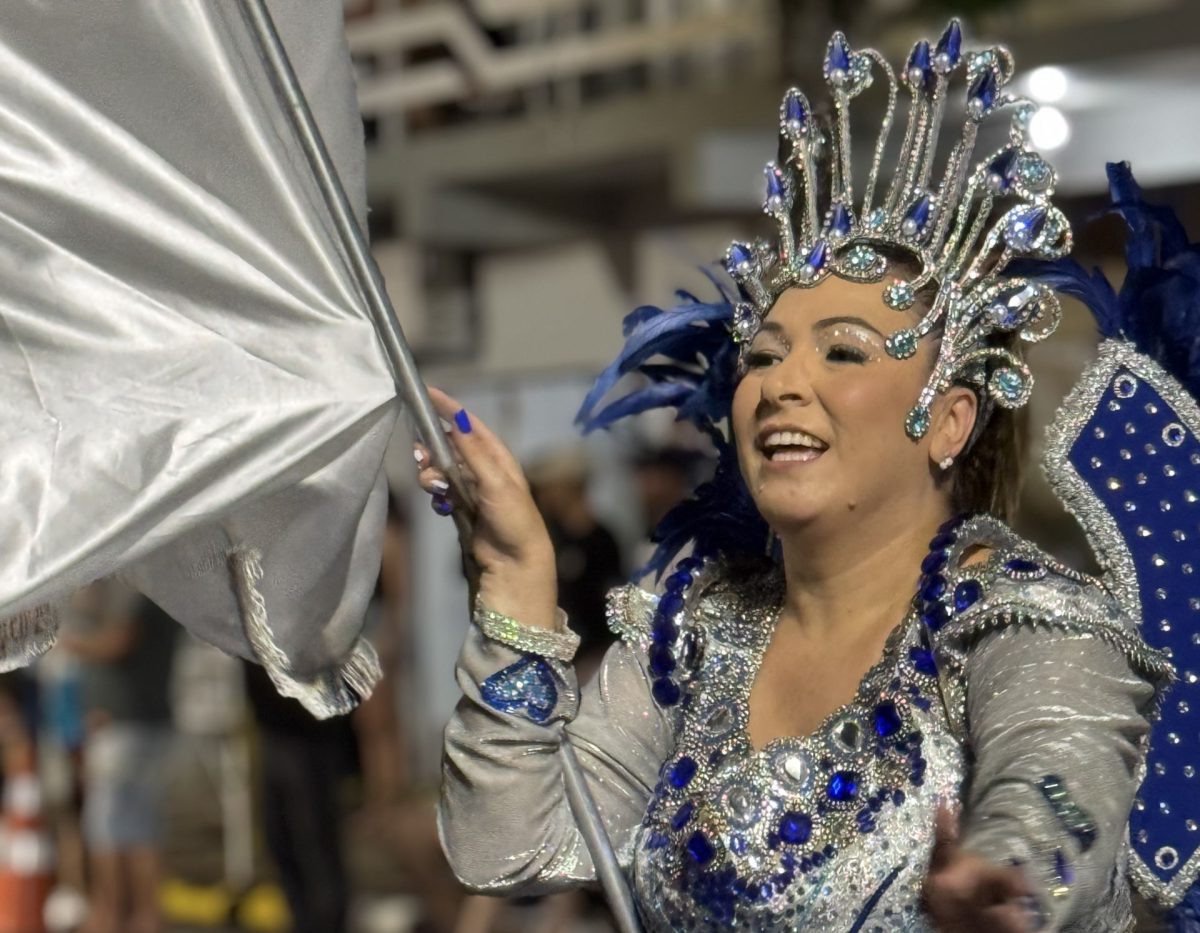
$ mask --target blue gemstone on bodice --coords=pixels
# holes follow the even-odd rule
[[[689,756],[682,756],[672,765],[667,774],[667,780],[675,789],[682,789],[688,785],[697,771],[697,762]]]
[[[855,772],[839,771],[832,776],[829,782],[827,790],[828,795],[833,801],[844,802],[856,799],[859,791],[858,776]]]
[[[668,577],[665,582],[665,587],[667,591],[676,592],[680,592],[692,583],[694,579],[693,575],[689,572],[685,570],[677,570]]]
[[[933,602],[926,606],[921,613],[921,622],[932,631],[938,631],[948,620],[948,613],[944,605],[939,602]]]
[[[929,649],[922,647],[914,647],[910,649],[909,655],[914,667],[918,672],[927,676],[936,676],[937,672],[937,668],[935,658],[933,652]]]
[[[1006,562],[1004,565],[1005,570],[1011,573],[1019,573],[1023,574],[1040,573],[1043,569],[1042,565],[1033,561],[1021,558],[1015,558]]]
[[[656,677],[664,677],[672,673],[676,667],[676,660],[669,646],[662,643],[652,642],[648,651],[649,667],[650,672]]]
[[[661,597],[658,608],[658,615],[663,618],[672,618],[678,614],[682,609],[684,605],[683,597],[677,592],[667,592]]]
[[[956,612],[962,613],[980,599],[982,595],[982,586],[977,580],[969,579],[961,582],[956,586],[954,594],[954,606]]]
[[[937,535],[930,541],[929,550],[934,551],[947,549],[955,543],[956,539],[956,535],[946,532],[942,532]]]
[[[876,706],[873,715],[873,726],[876,734],[882,738],[889,738],[897,733],[902,725],[902,719],[893,701],[884,701]]]
[[[711,862],[716,853],[712,844],[703,833],[697,831],[688,838],[686,845],[686,850],[691,858],[699,865],[703,866]]]
[[[923,578],[920,590],[920,598],[926,602],[932,602],[938,600],[945,593],[946,581],[945,577],[939,574],[934,575]]]
[[[671,819],[671,826],[676,831],[682,830],[691,819],[695,809],[695,802],[690,800],[681,805]]]
[[[919,71],[921,84],[927,90],[932,82],[933,76],[931,65],[931,52],[929,42],[925,40],[921,40],[915,44],[907,64],[907,70],[910,74],[915,71]]]
[[[935,573],[941,570],[945,566],[947,559],[947,555],[945,551],[936,550],[930,552],[923,560],[921,566],[922,573],[926,575]]]
[[[677,704],[681,697],[681,691],[678,685],[666,677],[654,680],[651,690],[656,702],[661,706],[668,707]]]
[[[807,842],[811,835],[812,827],[812,820],[808,815],[792,811],[785,813],[780,820],[778,833],[781,839],[788,844],[798,845]]]

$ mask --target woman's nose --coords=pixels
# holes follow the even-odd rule
[[[769,370],[762,382],[761,388],[763,400],[771,404],[780,405],[788,402],[806,404],[812,399],[812,382],[805,363],[800,358],[800,354],[793,351],[780,362]]]

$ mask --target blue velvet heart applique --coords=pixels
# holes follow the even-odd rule
[[[492,708],[505,713],[523,712],[535,723],[545,723],[551,716],[558,701],[558,692],[553,671],[544,659],[536,655],[528,654],[518,661],[487,678],[481,686],[482,699]]]

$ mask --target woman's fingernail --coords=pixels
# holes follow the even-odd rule
[[[419,464],[423,464],[424,460],[424,453],[419,449],[414,449],[413,454],[415,461]]]
[[[441,516],[448,516],[453,510],[453,504],[450,499],[443,495],[437,493],[432,500],[432,506],[435,512]]]
[[[432,480],[429,485],[440,494],[444,494],[450,490],[450,486],[448,482],[443,480]]]
[[[454,416],[455,423],[460,432],[466,434],[472,432],[472,427],[468,412],[464,409],[460,409]]]

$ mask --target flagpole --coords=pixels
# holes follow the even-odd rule
[[[428,447],[433,461],[447,476],[464,508],[454,513],[464,553],[472,531],[468,513],[475,507],[419,374],[364,233],[357,220],[264,0],[242,0],[240,5],[298,135],[299,140],[353,266],[395,376],[400,393],[415,418],[419,434]],[[564,732],[559,758],[563,768],[565,792],[621,933],[638,933],[639,925],[633,899],[572,746]]]

